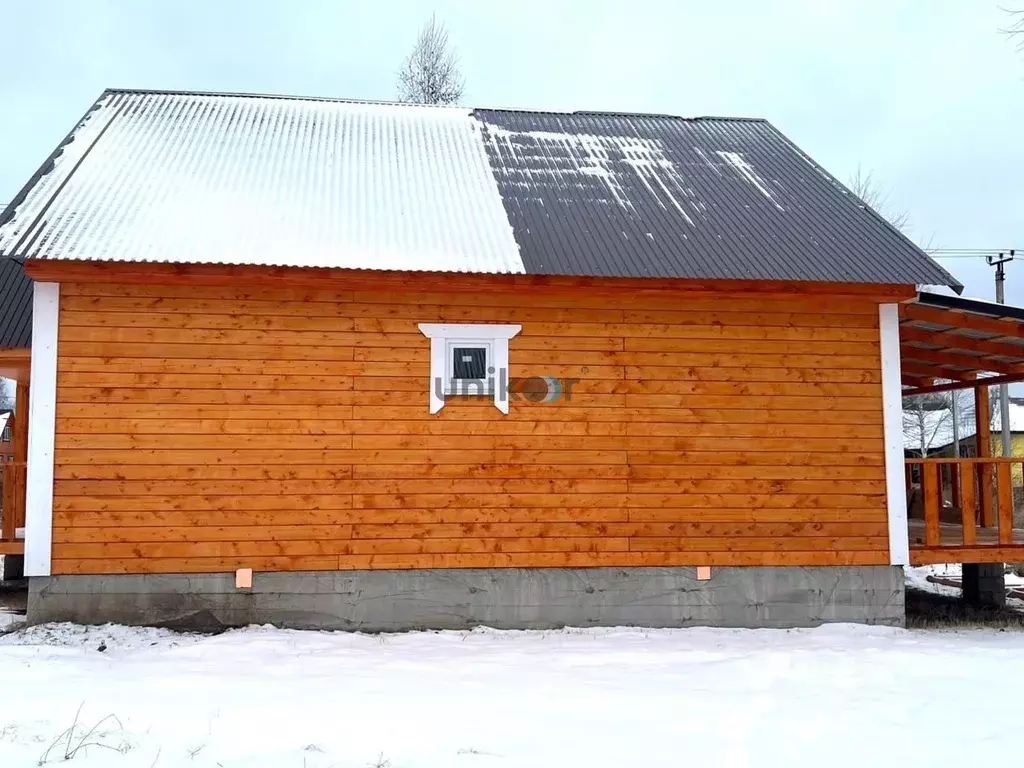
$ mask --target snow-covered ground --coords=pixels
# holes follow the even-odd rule
[[[1019,750],[1019,691],[1024,688],[1024,633],[989,631],[912,631],[835,624],[812,630],[577,630],[550,632],[413,633],[387,636],[289,631],[255,627],[214,636],[180,636],[163,630],[45,625],[0,638],[0,766],[35,766],[41,758],[74,766],[198,767],[203,766],[407,767],[606,766],[819,766],[1003,764]]]
[[[904,566],[906,587],[949,597],[959,598],[963,595],[960,587],[947,584],[937,583],[928,578],[933,576],[953,580],[960,582],[962,575],[961,563],[912,567]],[[1014,573],[1005,573],[1004,582],[1007,588],[1024,589],[1024,577],[1018,576]],[[1017,597],[1007,596],[1006,607],[1018,611],[1024,611],[1024,600]]]

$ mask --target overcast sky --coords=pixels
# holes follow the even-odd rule
[[[528,2],[413,1],[212,0],[0,0],[4,67],[0,119],[0,202],[10,199],[105,87],[257,92],[376,99],[394,99],[395,72],[432,7],[447,25],[467,79],[467,105],[561,110],[592,109],[678,114],[766,117],[832,173],[845,181],[859,164],[872,170],[888,191],[893,208],[909,210],[914,239],[942,248],[1024,247],[1024,56],[999,30],[1010,18],[989,0],[823,0],[699,2],[601,2],[597,0],[532,0]],[[977,260],[943,261],[967,286],[969,295],[992,298],[992,270]],[[1009,267],[1008,298],[1024,305],[1024,258]]]

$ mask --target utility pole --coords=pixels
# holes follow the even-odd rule
[[[1012,449],[1009,401],[1007,384],[1000,384],[999,389],[1000,414],[1002,441],[1002,457],[1008,457],[1012,455]],[[1005,263],[1013,260],[1016,252],[1011,249],[1008,254],[1001,252],[996,256],[987,256],[986,260],[989,266],[996,266],[995,279],[996,303],[1005,304],[1004,290],[1005,280]]]

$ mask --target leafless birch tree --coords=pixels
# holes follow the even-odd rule
[[[909,213],[905,210],[893,210],[890,204],[889,195],[882,187],[875,177],[873,171],[865,171],[859,164],[854,174],[850,176],[848,183],[849,189],[866,204],[896,228],[906,233],[906,229],[909,223]]]
[[[952,418],[950,398],[943,393],[937,393],[905,398],[903,402],[903,420],[904,442],[908,449],[912,446],[915,454],[926,458],[932,449],[948,444],[952,438]]]
[[[1018,51],[1024,52],[1024,8],[1012,9],[1006,9],[1002,9],[1010,16],[1011,20],[1006,27],[999,30],[1015,42]]]
[[[398,97],[401,102],[428,104],[456,104],[463,97],[465,81],[460,71],[458,55],[449,43],[446,27],[432,15],[429,21],[421,30],[414,48],[404,61],[398,73]]]

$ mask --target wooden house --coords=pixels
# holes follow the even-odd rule
[[[34,286],[25,568],[31,579],[30,620],[248,622],[379,630],[417,627],[706,624],[792,626],[833,620],[902,623],[903,566],[909,559],[900,414],[901,386],[940,386],[939,366],[967,382],[943,344],[919,344],[934,369],[900,370],[901,331],[918,322],[904,313],[922,285],[958,286],[955,280],[765,121],[580,112],[564,114],[218,94],[107,91],[0,216],[0,253],[23,259]]]

